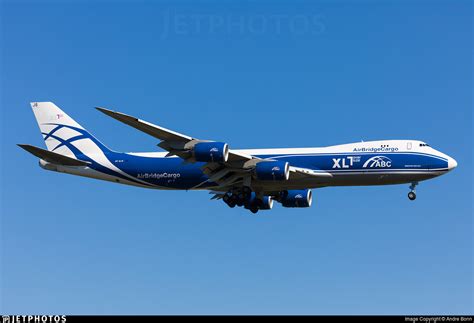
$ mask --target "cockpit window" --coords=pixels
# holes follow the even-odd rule
[[[418,146],[423,147],[429,147],[431,146],[425,143],[420,143],[420,145]]]

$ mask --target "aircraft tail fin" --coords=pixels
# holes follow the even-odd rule
[[[48,150],[57,154],[67,156],[71,156],[77,158],[82,155],[87,155],[97,153],[103,153],[111,151],[74,120],[52,102],[32,102],[31,106],[46,144]]]

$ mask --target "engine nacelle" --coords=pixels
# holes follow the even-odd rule
[[[268,210],[272,209],[273,205],[273,198],[269,196],[264,196],[262,200],[260,201],[259,205],[259,209],[264,210]]]
[[[268,210],[272,209],[273,205],[273,198],[270,196],[265,196],[264,195],[262,199],[257,198],[256,194],[253,192],[249,195],[248,201],[245,202],[244,207],[250,210],[253,206],[254,207],[260,210]]]
[[[310,207],[312,203],[312,192],[309,188],[304,190],[289,190],[284,192],[281,197],[281,203],[283,207],[295,208],[296,207]]]
[[[279,181],[288,180],[290,172],[289,167],[289,163],[281,161],[263,161],[256,164],[255,170],[257,179],[262,180],[266,180]]]
[[[194,145],[193,150],[195,160],[201,162],[227,162],[229,154],[229,149],[228,144],[221,142],[201,142]]]

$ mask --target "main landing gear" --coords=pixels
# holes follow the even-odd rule
[[[416,198],[416,193],[415,189],[418,184],[418,182],[413,182],[410,186],[410,190],[411,190],[408,194],[408,196],[409,200],[414,201]]]
[[[266,209],[263,204],[263,200],[255,196],[250,187],[244,186],[243,188],[229,191],[223,196],[223,200],[229,207],[233,208],[236,206],[242,207],[243,206],[248,209],[255,215],[260,209]]]

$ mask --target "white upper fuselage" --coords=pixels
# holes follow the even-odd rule
[[[434,149],[422,141],[414,140],[379,140],[375,141],[360,142],[321,147],[297,148],[275,148],[253,149],[235,149],[235,151],[245,154],[254,156],[267,155],[297,155],[320,154],[352,153],[356,150],[361,153],[376,152],[388,152],[411,153],[424,153],[433,155],[448,159],[453,163],[454,159],[443,153]],[[145,157],[153,157],[158,158],[167,156],[167,152],[144,152],[140,153],[130,153],[128,154]]]

